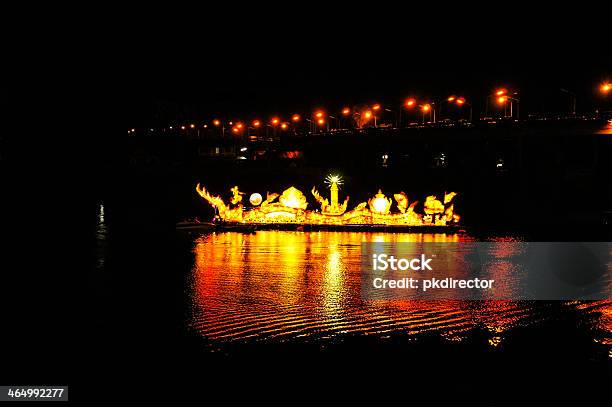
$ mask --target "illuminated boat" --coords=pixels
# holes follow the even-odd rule
[[[410,202],[404,191],[393,195],[393,199],[386,197],[381,190],[366,202],[362,202],[352,209],[347,211],[349,196],[340,204],[339,199],[339,185],[343,184],[340,176],[330,176],[325,180],[330,189],[330,199],[325,198],[313,186],[311,193],[321,208],[317,210],[308,210],[308,202],[305,195],[293,186],[281,193],[267,193],[265,201],[259,193],[250,194],[248,208],[242,204],[244,195],[236,185],[230,190],[232,195],[227,204],[220,196],[215,196],[198,184],[195,191],[215,209],[214,223],[222,227],[232,227],[238,225],[256,225],[258,229],[286,229],[309,230],[315,229],[406,230],[418,229],[420,231],[458,228],[460,217],[454,211],[455,192],[445,193],[442,201],[433,195],[426,197],[423,206],[423,214],[415,212],[418,201]]]

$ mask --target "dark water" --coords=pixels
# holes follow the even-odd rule
[[[381,343],[401,339],[419,342],[423,338],[440,337],[440,346],[463,343],[505,353],[505,344],[526,329],[537,329],[561,318],[585,331],[589,342],[580,343],[591,359],[612,360],[612,301],[586,302],[502,301],[369,301],[362,298],[360,292],[361,242],[447,242],[474,241],[469,235],[448,234],[383,234],[379,233],[259,231],[253,234],[228,232],[191,235],[194,261],[187,288],[191,306],[186,322],[189,328],[203,337],[211,350],[246,344],[285,344],[308,343],[322,346],[339,344],[355,338],[366,338]],[[563,342],[575,332],[543,331],[552,347],[555,341]],[[499,284],[509,283],[513,276],[501,272],[495,275]],[[492,240],[509,240],[499,237]]]

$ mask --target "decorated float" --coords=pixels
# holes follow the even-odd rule
[[[411,201],[404,192],[395,193],[392,198],[388,197],[380,190],[366,202],[362,202],[348,211],[349,196],[340,203],[339,196],[339,187],[342,183],[341,176],[331,175],[325,179],[330,191],[329,199],[322,195],[314,186],[310,192],[319,208],[309,209],[309,203],[304,193],[292,186],[279,193],[266,193],[265,199],[257,192],[250,195],[247,204],[244,193],[236,186],[230,189],[231,196],[227,202],[220,196],[214,195],[198,183],[195,190],[216,210],[213,223],[220,226],[254,225],[258,228],[294,228],[298,226],[323,229],[352,228],[421,228],[425,227],[444,228],[457,228],[461,217],[455,213],[453,201],[457,194],[453,192],[444,193],[440,200],[436,195],[426,196],[422,206],[422,214],[416,211],[419,201]]]

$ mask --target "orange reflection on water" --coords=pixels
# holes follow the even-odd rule
[[[192,272],[192,305],[191,326],[205,337],[214,342],[299,340],[304,341],[328,340],[348,335],[370,335],[384,337],[395,335],[415,335],[431,331],[450,341],[461,341],[475,329],[481,329],[491,347],[503,346],[505,336],[513,327],[537,323],[546,314],[546,308],[533,302],[509,301],[422,301],[397,300],[375,301],[361,298],[361,242],[450,242],[473,241],[469,236],[450,234],[394,234],[355,232],[311,232],[259,231],[253,234],[226,232],[201,235],[194,242],[194,266]],[[496,247],[498,262],[487,266],[487,273],[503,286],[505,281],[515,272],[506,258],[514,254],[512,245]],[[609,338],[612,327],[611,302],[597,305],[597,312],[602,312],[601,323]],[[456,267],[453,275],[459,278],[467,272]],[[465,254],[457,252],[455,257],[459,258]]]

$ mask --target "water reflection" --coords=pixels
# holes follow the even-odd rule
[[[474,241],[470,236],[451,234],[388,234],[341,232],[294,232],[266,231],[249,234],[228,232],[207,234],[195,237],[195,262],[192,272],[191,293],[192,301],[191,326],[208,339],[216,343],[255,341],[297,341],[310,342],[342,339],[351,335],[366,335],[384,338],[400,335],[415,336],[432,331],[449,341],[463,341],[475,328],[485,333],[489,347],[498,348],[514,328],[537,323],[551,316],[550,303],[517,301],[372,301],[361,299],[360,282],[361,242],[445,242]],[[593,333],[593,341],[612,349],[612,301],[560,304],[585,315],[593,315],[597,320]],[[502,246],[497,247],[499,262],[491,266],[491,276],[503,284],[513,272],[511,263],[503,259],[513,254],[510,244],[507,250]]]

